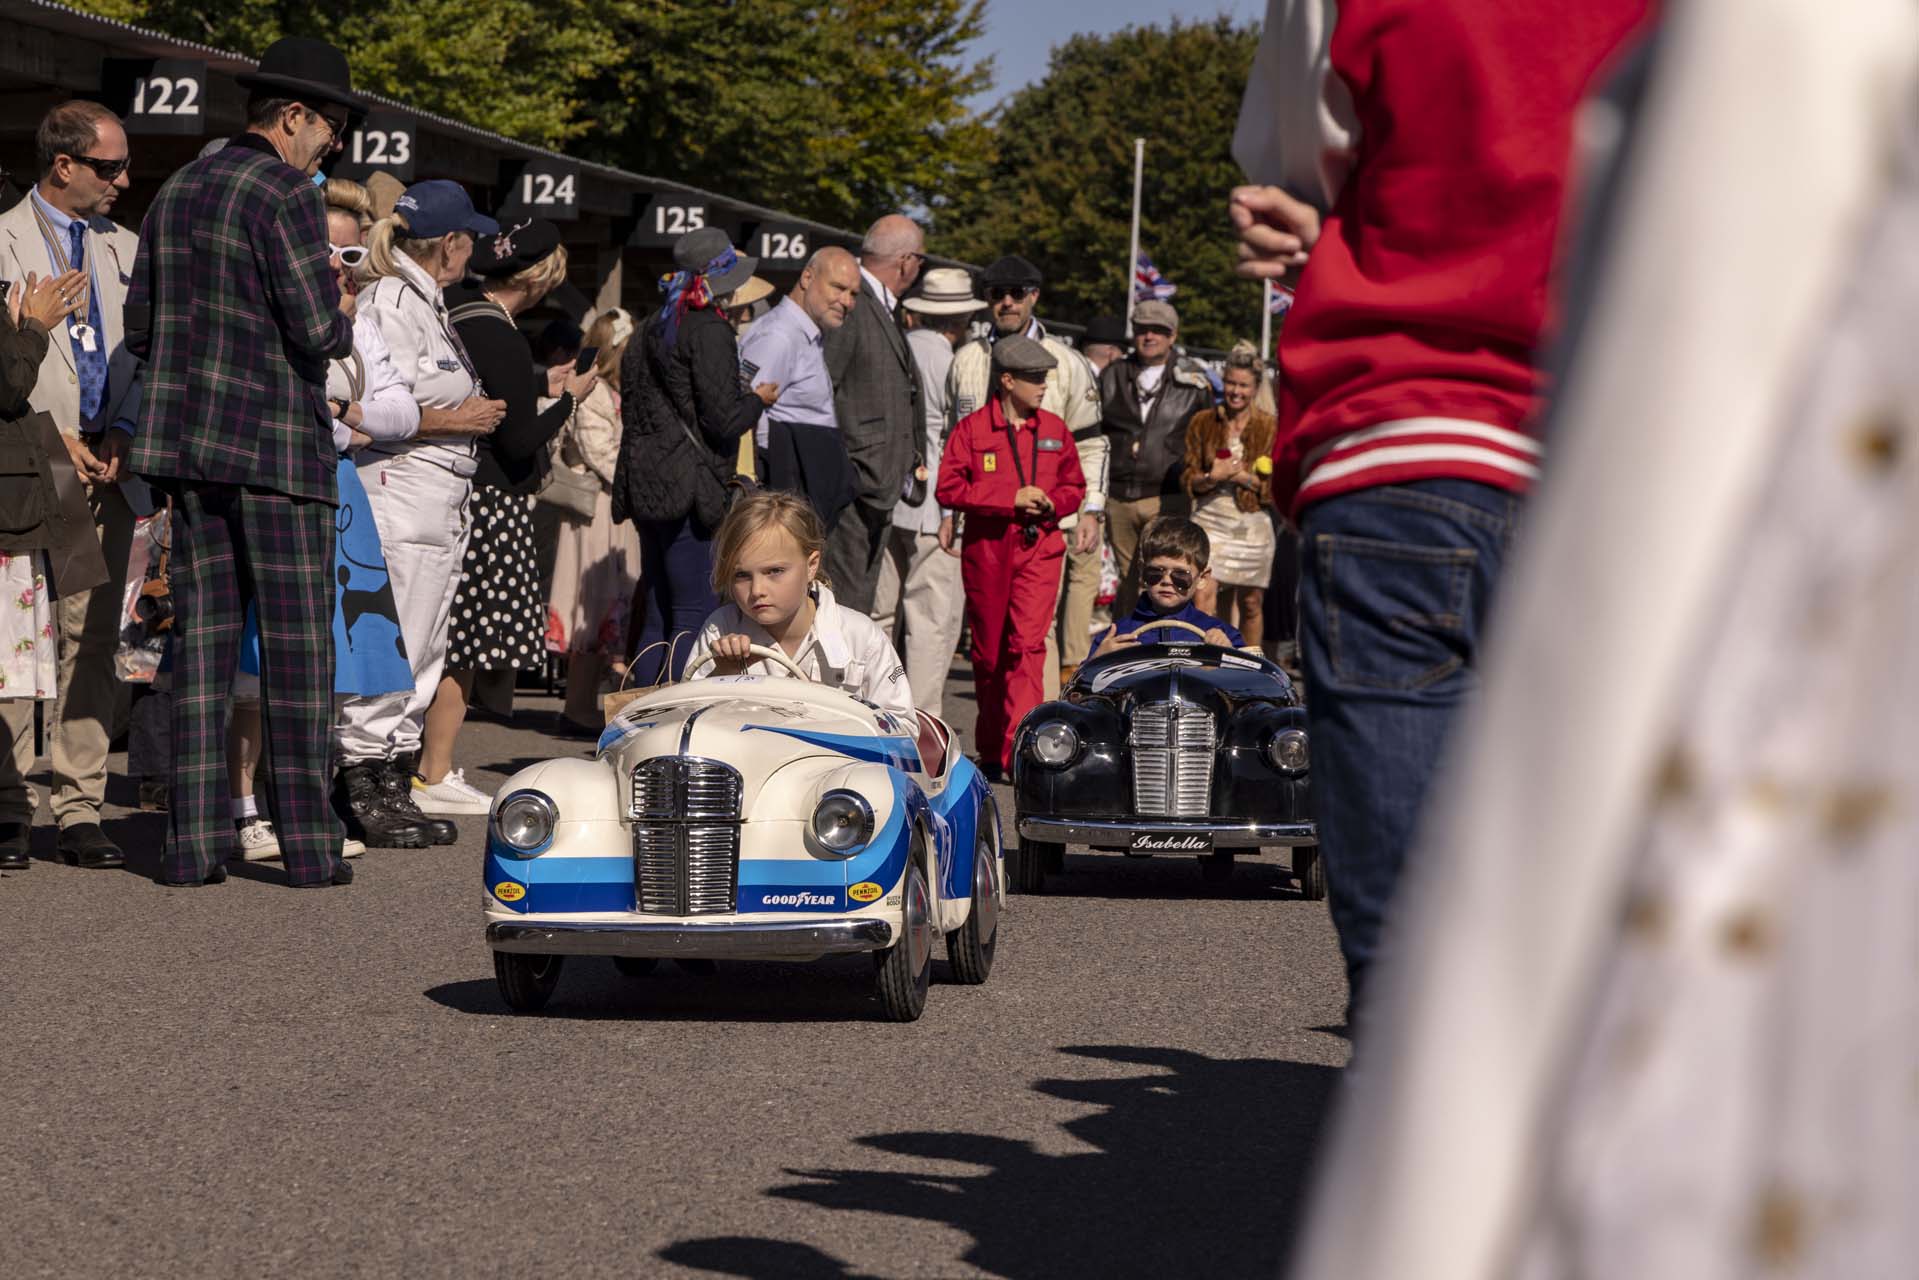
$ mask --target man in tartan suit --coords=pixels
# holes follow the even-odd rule
[[[219,884],[238,843],[230,817],[225,750],[227,710],[246,604],[256,604],[261,635],[263,721],[272,768],[268,802],[291,885],[348,884],[353,873],[341,857],[343,833],[328,804],[336,465],[325,385],[327,361],[350,353],[353,331],[331,268],[322,196],[311,180],[324,156],[339,149],[352,113],[360,111],[344,55],[323,41],[289,38],[269,48],[255,73],[238,78],[249,91],[248,128],[221,150],[184,167],[163,186],[145,219],[127,307],[130,349],[149,361],[132,469],[174,498],[171,580],[176,617],[170,829],[158,880],[169,885]]]

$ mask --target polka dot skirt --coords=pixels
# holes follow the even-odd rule
[[[454,597],[449,630],[448,669],[536,668],[545,662],[545,600],[535,560],[534,498],[487,486],[476,486],[470,501],[472,529],[464,557],[462,581]]]

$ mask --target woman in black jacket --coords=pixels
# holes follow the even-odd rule
[[[720,604],[711,587],[713,538],[726,509],[740,442],[777,397],[778,388],[769,383],[746,389],[733,330],[724,315],[730,296],[752,279],[758,260],[738,254],[723,231],[709,227],[681,237],[673,249],[679,272],[665,279],[666,303],[630,347],[621,370],[624,429],[613,491],[614,519],[635,521],[642,545],[642,572],[632,614],[638,630],[633,646],[642,656],[630,673],[641,687],[658,681],[671,651],[671,677],[679,679],[701,623]]]
[[[490,798],[453,769],[453,744],[464,721],[476,671],[536,667],[545,662],[546,596],[537,569],[532,503],[550,465],[549,446],[598,377],[592,370],[578,375],[565,366],[558,399],[542,412],[537,403],[551,390],[514,318],[535,306],[565,278],[567,255],[557,227],[543,219],[521,221],[477,242],[468,268],[481,282],[446,288],[445,299],[456,332],[488,397],[506,402],[505,414],[492,434],[477,438],[477,467],[469,510],[473,525],[450,615],[446,672],[425,720],[415,801],[428,814],[484,814]]]

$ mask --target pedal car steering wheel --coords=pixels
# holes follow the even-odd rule
[[[785,667],[794,677],[804,681],[811,681],[811,677],[794,663],[784,652],[752,643],[748,651],[750,657],[768,660]],[[719,655],[710,651],[689,667],[681,680],[690,680],[696,671],[717,663]]]
[[[1192,633],[1203,642],[1210,643],[1205,630],[1193,624],[1178,619],[1166,619],[1143,626],[1124,638],[1137,641],[1141,633],[1163,629],[1181,629]]]

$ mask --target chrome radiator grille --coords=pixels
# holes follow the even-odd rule
[[[642,763],[633,769],[630,809],[636,897],[639,912],[679,916],[728,913],[736,908],[741,782],[739,773],[724,763],[696,758],[660,757]]]
[[[1209,812],[1217,732],[1212,714],[1204,708],[1176,702],[1142,703],[1133,709],[1129,742],[1132,754],[1135,811],[1143,816],[1205,817]]]

